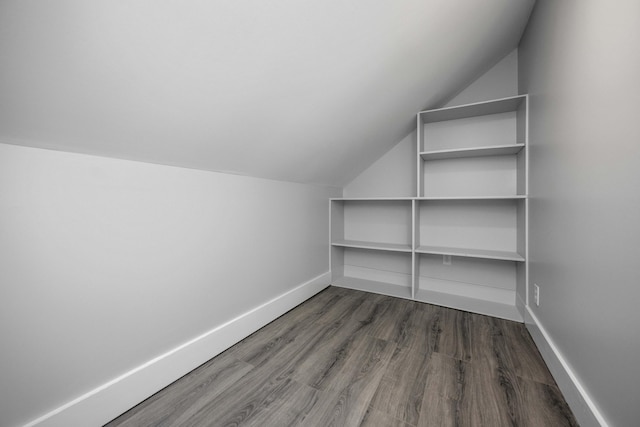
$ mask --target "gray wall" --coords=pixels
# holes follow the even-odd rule
[[[531,282],[540,285],[540,306],[531,308],[594,402],[612,426],[636,426],[640,419],[640,309],[640,141],[640,2],[633,0],[609,2],[598,0],[567,1],[539,0],[519,48],[519,91],[530,94],[531,213],[530,236]]]
[[[328,271],[328,197],[339,195],[340,190],[232,175],[0,144],[0,371],[0,426],[11,426],[25,423],[224,323]]]

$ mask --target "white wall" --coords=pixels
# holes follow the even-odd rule
[[[602,417],[600,422],[622,427],[638,425],[640,418],[640,328],[640,269],[638,264],[640,235],[640,75],[640,2],[633,0],[610,2],[595,0],[569,1],[539,0],[519,49],[520,91],[530,94],[531,213],[530,234],[530,282],[540,285],[540,306],[530,308],[550,340]],[[584,426],[595,424],[578,405],[574,410]]]
[[[415,130],[401,140],[390,150],[344,187],[343,193],[344,197],[416,197],[416,135]]]
[[[30,421],[148,361],[328,271],[328,198],[340,194],[334,189],[172,167],[0,144],[0,358],[0,426],[12,426]],[[136,396],[129,398],[129,406],[137,404]]]
[[[462,90],[457,95],[447,102],[445,106],[453,106],[518,95],[518,50],[514,49],[500,61]]]
[[[12,138],[15,144],[77,152],[297,182],[342,186],[359,174],[409,132],[414,112],[423,107],[436,105],[517,45],[535,0],[431,0],[398,2],[383,0],[268,1],[260,0],[226,1],[107,1],[68,0],[46,1],[2,0],[0,4],[0,59],[0,138]]]
[[[416,181],[416,135],[415,130],[401,140],[391,149],[344,187],[344,197],[413,197],[417,196]],[[444,106],[451,106],[518,95],[518,86],[517,49],[514,50],[460,91]]]

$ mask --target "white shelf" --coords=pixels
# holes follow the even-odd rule
[[[402,298],[411,299],[411,291],[410,287],[375,281],[351,277],[341,277],[333,281],[334,286],[382,294],[385,295]]]
[[[513,200],[526,199],[527,195],[483,195],[479,196],[431,196],[417,197],[395,198],[332,198],[331,201],[405,201],[419,200],[429,201],[442,201],[453,200],[451,201],[459,200],[463,201],[468,200]]]
[[[492,196],[427,196],[415,198],[415,200],[424,201],[472,201],[476,200],[480,201],[501,200],[522,200],[528,197],[525,195],[496,195]]]
[[[372,242],[349,240],[338,240],[333,242],[332,241],[332,246],[336,246],[354,248],[385,251],[406,252],[411,253],[412,251],[411,246],[407,244],[396,244],[376,242]]]
[[[396,198],[392,197],[366,197],[364,198],[331,198],[330,201],[410,201],[414,199],[414,197],[400,197]]]
[[[524,257],[516,252],[492,250],[475,249],[465,248],[456,248],[436,246],[419,246],[415,252],[425,254],[446,255],[466,257],[489,259],[510,261],[523,262],[525,261]]]
[[[418,112],[423,123],[432,123],[442,121],[453,120],[481,116],[504,113],[509,112],[516,111],[524,101],[527,95],[518,96],[489,101],[444,108]]]
[[[420,153],[421,158],[424,160],[436,160],[473,157],[497,156],[506,155],[514,155],[521,151],[524,147],[524,144],[514,144],[512,145],[501,145],[481,147],[465,148],[442,150],[425,151]]]

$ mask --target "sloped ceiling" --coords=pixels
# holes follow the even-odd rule
[[[517,46],[533,5],[533,0],[173,0],[95,0],[3,0],[0,4],[0,142],[11,143],[314,184],[342,186],[387,151],[412,128],[416,111],[442,103]]]

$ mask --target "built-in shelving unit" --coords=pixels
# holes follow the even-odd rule
[[[331,200],[331,260],[334,285],[412,299],[514,320],[521,320],[526,295],[528,207],[527,192],[527,95],[420,112],[417,118],[417,173],[415,197],[383,198],[343,198]]]

